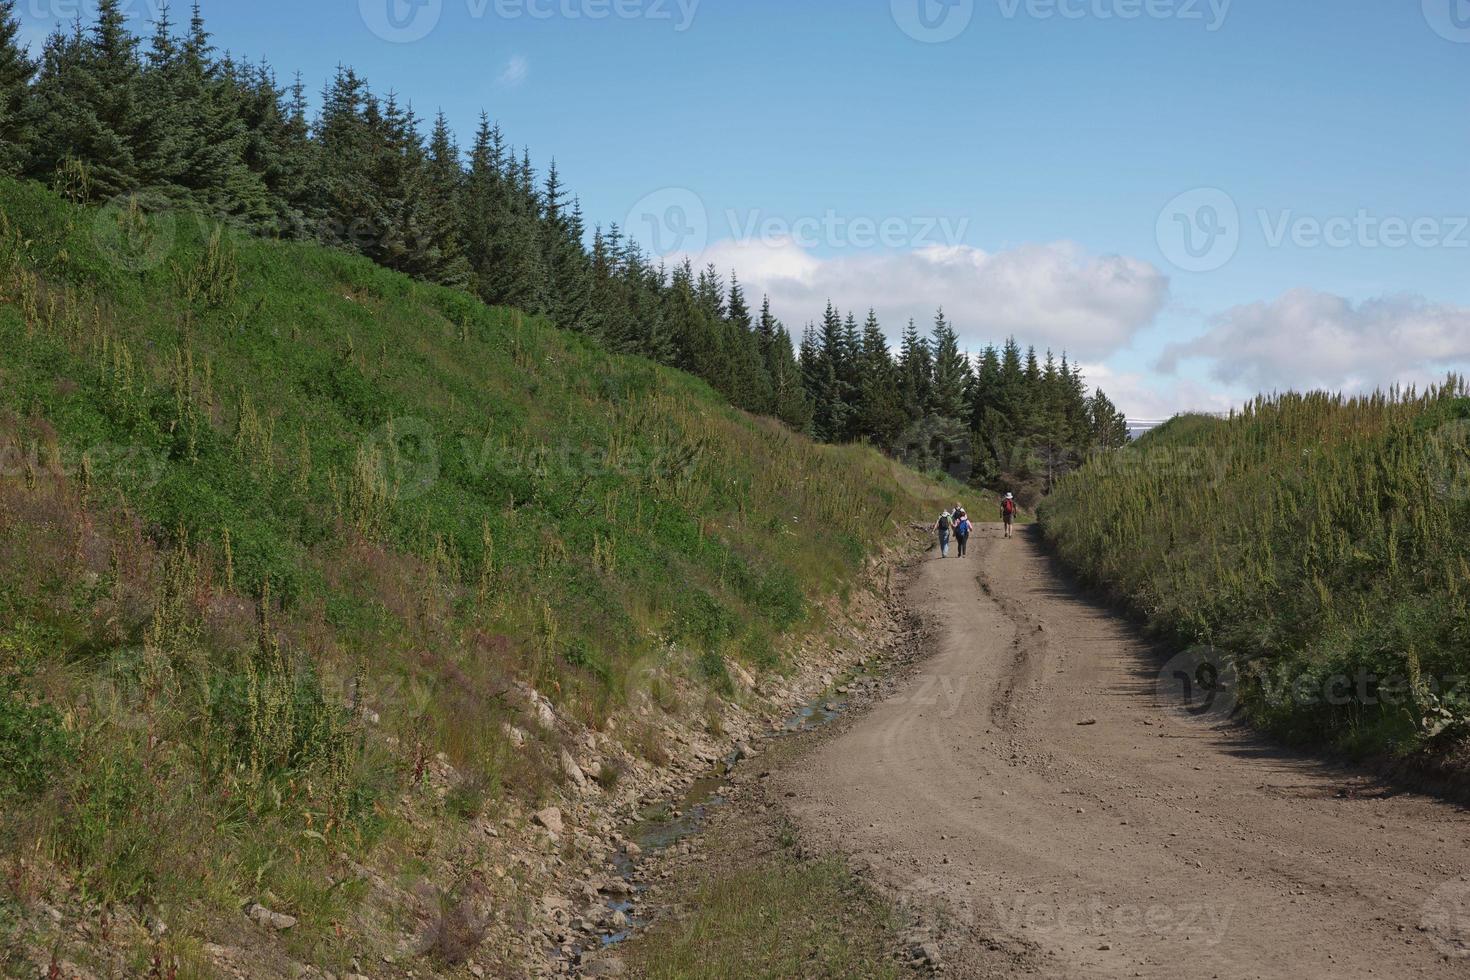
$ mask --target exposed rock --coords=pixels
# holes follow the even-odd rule
[[[565,774],[579,790],[585,791],[588,787],[588,782],[586,776],[574,758],[567,750],[563,750],[560,759],[562,769]]]
[[[563,833],[564,825],[561,810],[556,807],[549,807],[534,814],[533,821],[551,833],[559,835]]]
[[[247,910],[247,915],[250,919],[263,927],[278,931],[285,931],[293,928],[298,924],[298,920],[292,916],[274,912],[258,904],[253,904]]]

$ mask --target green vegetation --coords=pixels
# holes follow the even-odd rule
[[[95,211],[31,184],[0,180],[0,706],[0,850],[14,860],[0,893],[30,894],[58,872],[86,899],[164,910],[183,950],[251,900],[302,919],[290,938],[296,956],[340,969],[360,951],[358,861],[405,867],[460,836],[454,826],[513,799],[536,803],[565,777],[558,760],[569,732],[539,727],[525,684],[549,697],[561,715],[657,758],[675,684],[697,690],[697,704],[732,693],[732,661],[753,672],[787,669],[796,637],[824,628],[818,605],[852,587],[867,557],[912,515],[937,511],[940,489],[869,449],[820,447],[776,422],[738,412],[700,381],[445,287],[423,284],[340,250],[251,238],[210,221],[123,203]],[[626,711],[631,698],[652,693],[650,712]],[[604,767],[610,784],[632,755]]]
[[[765,302],[756,314],[735,274],[684,262],[668,270],[616,225],[591,231],[553,164],[543,178],[488,117],[482,117],[465,153],[442,113],[429,127],[393,95],[375,95],[365,77],[343,66],[330,81],[312,118],[301,79],[283,89],[268,65],[242,63],[217,52],[197,7],[187,27],[178,31],[165,6],[147,43],[128,33],[122,0],[98,0],[96,22],[53,34],[36,64],[18,43],[14,0],[0,0],[0,172],[37,179],[80,201],[106,201],[134,213],[200,212],[259,235],[328,244],[425,281],[466,289],[488,303],[520,309],[592,338],[606,350],[641,355],[700,377],[736,405],[832,443],[867,442],[915,466],[980,486],[1006,486],[1030,504],[1095,447],[1115,447],[1127,439],[1123,418],[1101,390],[1089,395],[1076,366],[1010,342],[970,359],[941,310],[930,337],[921,337],[912,322],[896,359],[872,310],[863,326],[830,303],[819,327],[808,325],[798,360],[791,335]],[[210,276],[208,288],[189,293],[190,302],[219,303],[232,288],[228,277]],[[144,260],[158,243],[126,238]]]
[[[626,948],[633,975],[651,980],[799,980],[860,977],[870,980],[894,980],[907,974],[897,962],[898,942],[895,915],[851,874],[840,858],[799,861],[787,850],[769,848],[769,853],[751,854],[751,841],[742,836],[734,843],[717,831],[710,843],[722,865],[696,873],[697,882],[679,897],[686,914],[658,923]]]
[[[1237,675],[1241,704],[1251,719],[1291,738],[1372,754],[1448,753],[1464,745],[1470,734],[1470,405],[1463,382],[1453,378],[1437,390],[1349,399],[1321,393],[1259,400],[1232,419],[1181,418],[1118,452],[1102,455],[1062,483],[1041,511],[1046,533],[1066,563],[1130,604],[1158,633],[1183,646],[1206,644],[1218,650]]]

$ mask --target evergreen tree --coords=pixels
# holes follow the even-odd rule
[[[932,390],[928,405],[929,413],[945,419],[966,420],[966,389],[970,371],[968,360],[960,350],[957,335],[941,309],[937,315],[932,337],[934,354]]]
[[[1098,388],[1086,403],[1089,424],[1091,447],[1103,449],[1116,449],[1126,445],[1129,439],[1126,417],[1114,405],[1102,390]]]
[[[38,67],[21,45],[18,34],[20,25],[15,13],[15,0],[0,0],[0,174],[16,174],[25,166],[27,150],[32,138],[32,108],[30,100],[30,85]]]
[[[133,147],[144,141],[147,113],[141,97],[142,71],[136,40],[127,32],[119,0],[98,0],[98,21],[88,33],[79,20],[71,36],[58,32],[48,39],[34,90],[36,123],[26,172],[49,182],[65,161],[74,160],[86,170],[91,194],[105,199],[138,188],[140,175]]]
[[[857,429],[875,445],[886,450],[893,445],[906,420],[904,414],[897,367],[894,363],[875,311],[870,309],[862,334],[858,359],[860,383],[857,418]]]
[[[925,415],[931,398],[933,364],[931,351],[927,339],[920,335],[915,323],[911,318],[904,332],[899,364],[900,380],[900,390],[905,414],[910,421],[917,421]]]
[[[546,271],[549,308],[553,319],[559,326],[581,332],[588,330],[592,287],[590,266],[582,239],[585,231],[579,203],[568,203],[554,159],[549,168],[542,197],[544,213],[543,224],[544,266]]]
[[[529,151],[511,152],[498,125],[482,114],[467,161],[441,112],[426,139],[415,112],[391,93],[381,100],[351,68],[341,66],[324,90],[319,118],[309,124],[303,84],[282,90],[270,68],[217,57],[196,2],[186,33],[176,36],[168,6],[162,6],[144,57],[122,21],[121,0],[100,0],[97,21],[48,38],[38,67],[19,48],[15,0],[0,0],[0,169],[61,182],[71,196],[107,196],[140,188],[157,189],[209,215],[270,233],[316,237],[418,278],[469,289],[486,301],[548,316],[565,328],[586,332],[611,350],[641,354],[700,376],[740,407],[769,414],[829,442],[866,439],[923,467],[986,483],[1051,481],[1090,451],[1126,442],[1126,423],[1103,392],[1088,397],[1082,374],[1066,355],[1042,359],[1010,338],[999,351],[991,345],[973,364],[941,310],[928,339],[909,321],[896,364],[873,310],[863,326],[829,300],[819,326],[808,325],[798,355],[766,296],[753,317],[737,272],[726,282],[712,265],[696,274],[688,260],[672,271],[653,265],[615,225],[595,232],[588,247],[580,205],[568,192],[553,161],[539,187]]]
[[[806,392],[789,333],[778,326],[772,336],[767,355],[772,388],[773,411],[776,416],[797,431],[806,432],[810,430],[813,418],[813,409]]]

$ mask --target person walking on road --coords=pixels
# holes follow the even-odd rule
[[[945,510],[936,522],[933,529],[937,532],[940,546],[941,558],[947,558],[951,534],[953,529],[953,521],[952,512]]]
[[[972,525],[964,508],[957,508],[954,518],[954,532],[957,545],[957,556],[964,559],[967,554],[967,546],[972,530]]]
[[[1007,493],[1001,506],[1005,537],[1012,538],[1017,508],[1013,493]]]

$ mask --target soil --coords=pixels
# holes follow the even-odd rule
[[[1408,792],[1356,769],[1285,749],[1230,722],[1190,716],[1159,689],[1164,656],[1140,639],[1135,627],[1071,585],[1048,558],[1034,528],[1005,541],[999,525],[978,527],[967,559],[927,560],[910,576],[906,601],[921,619],[926,657],[896,690],[772,775],[770,788],[812,848],[846,853],[881,888],[924,920],[939,942],[946,975],[965,977],[1462,978],[1470,974],[1470,812],[1460,806]]]

